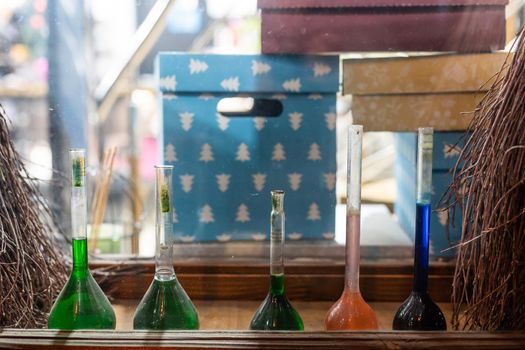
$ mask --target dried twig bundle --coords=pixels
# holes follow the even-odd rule
[[[66,259],[53,241],[49,224],[52,220],[48,206],[44,203],[35,183],[29,176],[11,140],[6,113],[0,104],[0,327],[33,328],[46,326],[48,313],[56,296],[67,279]]]
[[[103,221],[109,193],[109,187],[112,179],[114,159],[117,151],[115,146],[104,152],[104,156],[101,168],[101,173],[97,178],[94,197],[91,207],[91,249],[89,250],[93,251],[96,249],[100,227]]]
[[[459,243],[453,289],[453,324],[456,329],[481,330],[525,330],[525,114],[525,33],[522,29],[516,44],[516,52],[510,63],[500,73],[490,90],[477,107],[468,131],[471,135],[460,155],[454,170],[454,179],[444,200],[444,205],[453,206],[458,205],[463,214],[461,243]]]

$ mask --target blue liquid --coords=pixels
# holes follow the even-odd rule
[[[410,295],[400,307],[397,312],[393,321],[393,330],[418,330],[422,331],[441,330],[447,330],[446,321],[443,314],[438,305],[433,302],[427,290],[428,273],[429,265],[429,235],[430,217],[431,211],[430,204],[425,204],[417,203],[416,208],[416,230],[415,245],[414,268],[414,280],[413,289]]]
[[[430,219],[431,209],[430,204],[424,204],[416,203],[416,220],[415,245],[414,268],[414,280],[413,291],[422,293],[427,291],[428,272],[429,264],[429,239]]]

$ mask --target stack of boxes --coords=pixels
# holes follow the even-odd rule
[[[344,61],[343,80],[344,94],[352,94],[352,114],[354,123],[364,125],[366,131],[416,131],[419,126],[431,126],[437,131],[461,131],[466,129],[471,119],[472,112],[494,80],[496,74],[503,65],[507,57],[506,53],[496,53],[459,55],[455,54],[416,56],[400,58],[350,59]]]
[[[270,189],[279,188],[287,190],[288,239],[297,240],[308,238],[333,240],[335,212],[335,98],[339,80],[337,56],[203,55],[164,53],[159,56],[159,85],[162,93],[164,162],[175,165],[174,196],[180,200],[175,204],[174,233],[181,241],[265,240]],[[435,137],[432,203],[435,207],[451,182],[450,169],[456,162],[460,150],[455,147],[470,122],[473,111],[488,89],[507,58],[507,53],[486,53],[482,54],[431,54],[392,58],[350,59],[343,63],[343,94],[351,94],[353,123],[363,125],[366,131],[395,131],[397,197],[395,209],[401,227],[414,236],[417,127],[434,126]],[[470,1],[386,1],[335,2],[310,8],[311,3],[298,0],[261,0],[263,32],[263,51],[275,53],[300,53],[316,51],[454,50],[460,52],[487,51],[504,46],[504,0],[487,0],[483,5]],[[284,105],[282,115],[276,118],[253,115],[229,118],[217,112],[217,103],[224,97],[248,97],[278,100]],[[446,236],[447,212],[434,213],[431,219],[433,254],[445,257],[453,253],[442,252],[449,244]],[[342,24],[356,26],[356,30],[364,30],[363,35],[341,35]],[[469,31],[444,24],[471,19]],[[461,216],[457,215],[451,233],[452,240],[457,239],[460,231]],[[422,31],[392,30],[392,23],[410,25]],[[294,24],[304,29],[298,32],[281,30]],[[324,47],[331,39],[342,46]],[[313,34],[310,41],[301,38],[311,30]],[[388,28],[385,34],[377,29]],[[409,37],[412,32],[420,36]]]
[[[507,58],[507,53],[487,53],[462,55],[454,54],[391,58],[344,60],[344,94],[352,94],[352,115],[354,124],[363,124],[366,131],[395,131],[397,197],[394,206],[399,224],[410,236],[414,238],[415,226],[417,127],[434,126],[433,183],[432,207],[436,208],[451,182],[453,176],[451,170],[455,166],[461,149],[465,141],[464,131],[472,118],[472,112],[483,97]],[[461,231],[461,214],[458,209],[448,231],[448,211],[433,211],[431,218],[431,253],[436,257],[449,257],[454,255],[454,251],[445,249],[449,247],[448,233],[452,242],[459,239]]]

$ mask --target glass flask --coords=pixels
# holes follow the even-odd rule
[[[133,322],[134,329],[164,330],[171,329],[182,329],[193,330],[199,328],[199,321],[197,312],[192,302],[179,282],[175,274],[173,266],[172,203],[172,178],[173,166],[156,166],[156,186],[155,190],[156,218],[156,238],[155,275],[153,281],[136,309]]]
[[[293,307],[286,296],[285,292],[284,275],[284,244],[285,224],[284,201],[284,191],[280,190],[271,191],[272,208],[270,223],[270,287],[267,296],[254,315],[250,324],[250,330],[304,330],[303,322],[299,314]]]
[[[394,317],[393,330],[446,330],[446,321],[441,310],[432,300],[427,290],[429,259],[429,233],[431,209],[432,173],[433,128],[418,128],[417,174],[416,222],[413,289],[410,295],[400,307]]]
[[[92,276],[88,268],[88,256],[86,226],[87,208],[85,180],[85,149],[70,149],[72,172],[72,187],[71,204],[72,226],[72,244],[73,266],[70,277],[60,293],[51,310],[48,320],[48,328],[69,330],[80,329],[114,329],[116,324],[115,313],[109,301]]]
[[[361,182],[362,144],[363,127],[359,125],[354,125],[349,128],[348,143],[347,186],[346,244],[346,255],[345,284],[343,292],[341,296],[328,312],[325,321],[325,326],[326,330],[374,330],[378,329],[378,322],[375,314],[371,307],[365,302],[360,292],[359,283],[360,239]]]

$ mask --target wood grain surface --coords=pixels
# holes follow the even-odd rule
[[[193,260],[176,261],[174,265],[178,278],[192,300],[261,300],[267,293],[269,280],[268,276],[269,268],[266,261],[238,259],[232,262],[226,262],[222,260]],[[288,263],[285,268],[287,294],[291,299],[304,301],[335,301],[341,294],[344,283],[344,264],[315,259],[313,260]],[[413,277],[411,261],[407,261],[373,262],[365,262],[361,264],[360,275],[361,292],[367,301],[402,302],[411,290]],[[154,265],[152,261],[127,261],[120,264],[133,272],[125,275],[114,275],[99,284],[109,296],[118,299],[140,299],[153,279]],[[449,302],[452,288],[453,264],[435,262],[430,267],[429,288],[434,299],[440,302]],[[115,262],[98,262],[91,264],[91,268],[104,268],[115,266]]]
[[[0,348],[4,349],[59,350],[63,349],[78,350],[82,349],[97,350],[109,350],[136,349],[145,350],[160,349],[259,349],[286,350],[319,349],[425,349],[454,350],[469,349],[473,350],[488,349],[523,349],[525,345],[525,335],[521,333],[479,333],[449,332],[288,332],[250,332],[228,331],[174,331],[160,332],[138,331],[134,332],[118,331],[91,331],[59,332],[51,330],[1,330],[0,335]]]
[[[204,301],[200,300],[194,301],[195,306],[198,310],[201,330],[248,330],[250,322],[257,308],[263,300],[258,301],[233,301],[229,300],[209,301]],[[332,302],[296,301],[291,299],[292,304],[302,317],[305,327],[305,331],[324,331],[324,320],[327,312],[332,305]],[[132,330],[133,317],[138,300],[127,300],[118,300],[113,303],[117,318],[117,330]],[[400,305],[400,303],[394,302],[373,302],[369,303],[376,313],[380,326],[380,330],[388,331],[392,330],[392,321],[395,313]],[[451,318],[451,306],[447,303],[440,303],[440,306],[444,312],[447,320]]]
[[[142,350],[165,349],[262,349],[282,350],[317,349],[450,349],[469,349],[473,350],[486,349],[525,349],[525,333],[437,332],[391,332],[391,320],[400,303],[370,303],[376,312],[381,329],[375,332],[322,332],[325,313],[333,303],[327,302],[291,301],[305,321],[305,332],[255,332],[246,330],[252,316],[261,301],[195,301],[201,323],[201,331],[131,331],[132,319],[138,300],[125,299],[113,301],[117,317],[117,331],[77,331],[71,332],[51,330],[28,330],[0,329],[0,349],[47,350],[78,350],[82,349],[97,350],[138,349]],[[440,304],[446,315],[450,320],[450,304]]]

